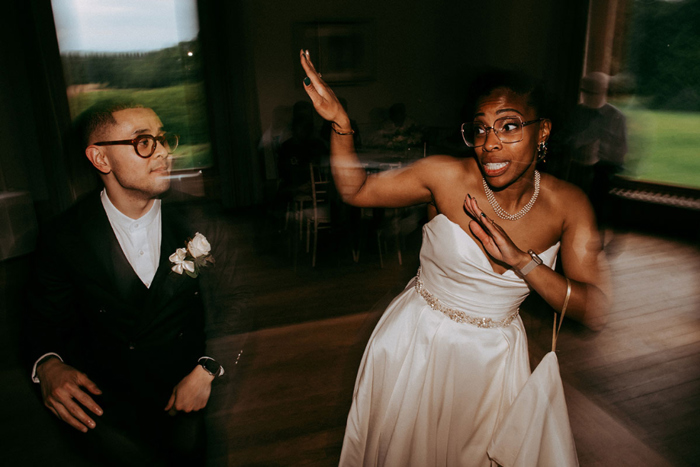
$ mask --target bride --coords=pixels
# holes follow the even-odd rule
[[[567,294],[567,277],[571,286],[567,315],[596,330],[604,327],[609,298],[606,275],[593,211],[584,193],[567,183],[535,170],[537,159],[545,154],[552,123],[543,116],[540,89],[507,73],[477,86],[474,120],[461,125],[465,143],[474,149],[474,157],[430,156],[403,168],[368,176],[355,155],[350,119],[334,94],[317,73],[307,51],[302,51],[299,58],[306,74],[303,85],[318,113],[332,124],[331,159],[333,178],[344,201],[358,207],[399,207],[431,202],[439,213],[424,226],[419,273],[387,308],[369,340],[357,377],[340,460],[340,466],[491,466],[487,449],[497,425],[530,375],[525,331],[517,308],[533,289],[555,310],[561,310]],[[558,252],[562,261],[564,276],[553,270]]]

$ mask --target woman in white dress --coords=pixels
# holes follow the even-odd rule
[[[567,315],[593,329],[603,328],[608,304],[607,282],[594,215],[585,194],[570,184],[535,170],[537,160],[545,151],[552,123],[541,115],[536,87],[509,78],[489,84],[478,91],[473,122],[462,125],[465,142],[474,149],[475,157],[430,156],[402,169],[367,175],[355,154],[349,117],[315,69],[306,50],[299,55],[307,76],[303,84],[318,113],[332,124],[331,159],[333,178],[344,201],[358,207],[399,207],[431,202],[439,214],[425,225],[419,273],[387,309],[370,338],[358,373],[340,461],[341,466],[491,466],[487,449],[498,423],[530,375],[526,337],[517,308],[532,289],[556,310],[561,310],[567,291],[567,277],[571,284]],[[564,276],[552,270],[558,252],[561,256]]]

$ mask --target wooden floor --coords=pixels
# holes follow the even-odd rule
[[[253,291],[253,326],[245,336],[245,351],[228,385],[215,386],[209,418],[212,425],[222,428],[220,438],[214,439],[212,451],[229,466],[330,466],[337,465],[356,372],[366,341],[386,305],[416,272],[419,236],[417,231],[407,237],[401,267],[390,243],[383,270],[379,266],[375,237],[370,237],[361,252],[360,263],[353,262],[347,239],[341,235],[322,237],[317,268],[310,268],[310,257],[283,233],[277,234],[277,225],[244,216],[238,223],[250,247],[243,259]],[[569,321],[565,322],[559,342],[559,359],[581,466],[679,466],[700,464],[700,249],[696,245],[642,234],[617,232],[608,247],[616,301],[607,328],[594,334]],[[0,432],[7,465],[78,465],[55,439],[50,417],[37,401],[16,356],[18,316],[22,305],[16,293],[26,276],[26,264],[20,259],[0,263],[0,281],[3,291],[0,343],[3,406],[0,413]],[[523,316],[528,333],[533,365],[543,356],[551,335],[551,316],[537,299],[528,300]],[[216,344],[229,359],[236,353],[242,336],[219,339]]]

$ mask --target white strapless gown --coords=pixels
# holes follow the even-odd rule
[[[487,450],[496,426],[530,375],[526,335],[519,315],[506,327],[482,328],[472,324],[456,322],[440,311],[433,309],[417,291],[415,277],[402,293],[393,300],[376,326],[365,351],[356,381],[352,405],[348,418],[340,463],[344,467],[377,466],[407,467],[454,466],[491,466]],[[422,288],[438,298],[444,306],[462,311],[469,316],[501,320],[516,310],[530,292],[526,283],[509,270],[502,275],[494,272],[487,258],[472,238],[444,215],[438,215],[423,227],[423,243],[420,255]],[[558,243],[539,255],[547,266],[553,267],[559,247]]]

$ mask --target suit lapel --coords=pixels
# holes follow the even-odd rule
[[[156,317],[166,303],[172,300],[185,281],[191,281],[195,280],[184,274],[179,275],[171,271],[172,264],[169,259],[170,255],[175,252],[177,248],[185,248],[185,241],[195,233],[189,233],[185,225],[172,210],[162,207],[161,216],[161,245],[159,265],[145,301],[145,305],[138,317],[134,336],[138,336]]]
[[[172,265],[169,259],[170,255],[176,251],[176,249],[185,247],[185,242],[191,234],[170,215],[165,209],[162,214],[162,226],[160,259],[157,271],[150,292],[151,296],[149,302],[154,303],[167,298],[168,290],[162,290],[167,289],[175,283],[172,279],[185,276],[179,276],[171,270]]]
[[[92,277],[106,289],[111,290],[118,296],[124,300],[133,303],[135,298],[142,294],[145,287],[134,271],[123,252],[102,205],[98,194],[87,204],[82,224],[82,233],[92,257],[89,262],[96,265],[89,270]]]

